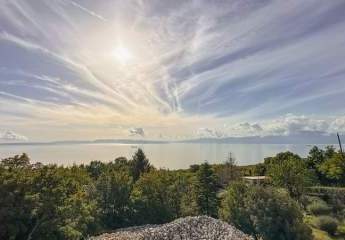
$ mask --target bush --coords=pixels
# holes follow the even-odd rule
[[[338,230],[337,228],[339,234],[344,235],[345,235],[345,223],[341,224],[343,225],[338,226]]]
[[[308,204],[307,209],[311,214],[316,215],[326,215],[331,212],[332,209],[323,201],[313,201],[309,206]]]
[[[252,186],[248,186],[242,183],[234,183],[229,186],[224,195],[219,213],[221,219],[230,223],[239,229],[248,234],[252,235],[255,239],[274,240],[292,239],[297,240],[307,240],[312,239],[311,230],[303,221],[303,214],[298,204],[286,193],[270,187]]]
[[[329,216],[320,216],[317,221],[317,225],[321,230],[325,231],[331,235],[334,235],[337,230],[338,226],[338,224],[337,220]]]

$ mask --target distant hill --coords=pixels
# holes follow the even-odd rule
[[[285,136],[281,135],[261,136],[233,137],[229,137],[217,138],[213,137],[207,138],[200,138],[181,140],[161,140],[139,139],[104,139],[88,140],[80,141],[76,140],[47,142],[6,142],[0,143],[0,145],[49,145],[92,144],[104,144],[108,143],[121,144],[156,144],[179,143],[209,143],[232,144],[337,144],[337,138],[336,134],[327,134],[323,132],[313,131],[301,131],[300,133]]]

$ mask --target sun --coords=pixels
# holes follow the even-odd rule
[[[112,55],[119,63],[124,65],[130,63],[133,59],[134,57],[130,50],[127,48],[122,46],[118,46],[112,51]]]

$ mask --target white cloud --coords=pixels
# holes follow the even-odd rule
[[[130,136],[139,136],[144,137],[145,135],[144,129],[142,128],[131,128],[130,130],[129,128]]]
[[[201,138],[218,138],[225,137],[225,133],[221,130],[217,130],[208,128],[200,128],[196,131],[196,135]]]
[[[227,132],[229,136],[247,136],[260,135],[263,133],[263,129],[261,125],[257,123],[254,123],[252,124],[248,122],[243,122],[243,123],[232,125],[227,126],[227,124],[224,128],[226,132]]]
[[[330,126],[331,122],[337,119],[324,119],[309,117],[303,115],[299,116],[291,114],[288,114],[283,117],[270,121],[265,125],[265,130],[266,134],[281,135],[288,135],[297,134],[303,131],[313,131],[326,132],[330,132]]]
[[[28,141],[28,138],[22,135],[21,135],[9,130],[6,131],[0,134],[0,140],[3,141]]]
[[[198,136],[207,137],[241,136],[277,134],[286,135],[306,131],[342,132],[345,128],[345,117],[320,118],[328,113],[339,114],[345,111],[339,102],[345,91],[343,78],[345,66],[342,58],[345,54],[343,29],[345,24],[340,17],[343,3],[335,1],[319,5],[317,0],[306,3],[293,3],[281,1],[258,3],[235,1],[214,4],[207,1],[159,4],[155,1],[134,3],[130,1],[104,1],[84,2],[64,0],[60,1],[8,1],[0,6],[0,39],[4,52],[0,58],[1,65],[11,71],[0,76],[1,81],[23,81],[23,86],[0,90],[0,112],[5,128],[21,131],[20,125],[31,126],[24,129],[33,138],[73,138],[87,131],[81,126],[86,125],[91,133],[84,138],[92,138],[101,134],[128,136],[127,129],[134,125],[144,127],[129,129],[130,135],[152,137],[162,133],[164,137]],[[126,48],[135,55],[135,61],[125,66],[118,66],[110,53],[119,43],[124,43]],[[277,118],[283,112],[314,112],[316,117],[288,115]],[[114,122],[126,126],[121,133],[108,128]],[[67,131],[63,135],[56,125],[62,126]],[[20,69],[27,74],[13,74]],[[32,125],[45,130],[39,133]],[[220,127],[225,123],[234,123],[228,127]],[[6,56],[14,56],[16,61],[11,61]],[[324,49],[325,41],[331,47]],[[286,8],[294,10],[287,13]],[[258,121],[267,117],[272,119]],[[15,108],[7,107],[15,104]],[[9,121],[14,118],[21,120]]]
[[[233,125],[224,125],[224,127],[213,130],[213,128],[199,128],[196,132],[196,137],[224,137],[228,136],[232,137],[253,136],[258,136],[277,135],[286,136],[309,132],[325,134],[330,134],[338,132],[345,134],[345,116],[323,117],[325,118],[301,115],[287,114],[282,117],[254,123],[245,122]]]

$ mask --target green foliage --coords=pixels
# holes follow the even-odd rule
[[[308,168],[313,170],[317,174],[319,182],[324,185],[345,185],[345,156],[340,153],[341,152],[336,152],[334,146],[327,146],[325,150],[320,149],[315,146],[310,150],[307,160],[307,164]]]
[[[160,170],[160,171],[153,170],[141,176],[139,180],[135,184],[131,196],[134,206],[135,210],[134,214],[137,215],[133,218],[135,218],[137,224],[156,223],[160,223],[167,222],[175,218],[179,210],[179,202],[176,201],[176,198],[179,198],[179,193],[175,191],[176,189],[174,184],[175,180],[171,174],[167,171]]]
[[[88,175],[83,169],[78,167],[64,168],[59,168],[53,165],[49,166],[32,165],[27,161],[19,161],[18,157],[8,159],[4,159],[1,164],[0,187],[0,201],[1,211],[0,220],[3,224],[0,230],[0,239],[79,239],[86,234],[92,227],[96,210],[96,205],[95,201],[91,199],[91,193],[84,187],[88,185],[90,180]]]
[[[196,175],[196,180],[194,184],[196,197],[196,202],[198,206],[200,214],[207,215],[215,217],[217,216],[218,201],[217,196],[217,177],[209,164],[206,162],[201,165]]]
[[[231,153],[229,153],[228,157],[225,162],[225,163],[221,165],[221,167],[217,170],[216,174],[217,174],[219,182],[220,185],[226,187],[230,182],[239,180],[241,174],[239,169],[237,165],[236,164],[235,158],[233,157]]]
[[[337,229],[337,232],[342,235],[345,236],[345,222],[342,223],[344,224],[339,225]]]
[[[286,152],[282,152],[277,154],[277,155],[273,157],[269,157],[264,159],[264,163],[267,167],[268,166],[272,164],[278,164],[278,165],[290,159],[293,159],[302,160],[300,156],[291,152],[287,151]]]
[[[335,181],[342,183],[345,183],[345,156],[340,153],[334,153],[331,158],[328,159],[319,166],[319,170],[325,177],[334,182]]]
[[[15,155],[14,157],[10,157],[2,160],[1,163],[2,167],[9,170],[16,170],[25,168],[29,167],[30,163],[30,160],[26,153],[21,154],[23,155]]]
[[[321,149],[320,149],[316,146],[314,146],[309,152],[309,154],[306,161],[309,168],[313,169],[317,169],[319,165],[320,165],[326,160],[325,151]],[[328,151],[328,155],[330,154]]]
[[[342,184],[341,168],[343,163],[339,153],[330,147],[325,150],[314,148],[307,160],[301,159],[298,155],[288,152],[278,154],[274,157],[265,159],[265,163],[251,166],[237,166],[231,157],[225,164],[211,165],[207,164],[194,165],[189,169],[172,171],[152,168],[142,149],[138,150],[130,161],[122,156],[109,163],[94,161],[87,165],[65,167],[53,165],[31,164],[28,156],[24,154],[1,160],[0,168],[0,239],[50,239],[54,240],[67,239],[84,239],[89,235],[117,228],[141,224],[165,223],[179,217],[204,214],[216,217],[218,212],[224,220],[231,222],[244,231],[262,239],[310,239],[310,232],[302,220],[302,214],[298,205],[282,188],[286,188],[292,197],[299,198],[307,185],[313,183],[311,171],[315,171],[321,181],[336,185]],[[344,217],[344,189],[337,187],[318,187],[307,187],[309,194],[323,197],[327,202],[317,201],[308,201],[308,211],[314,214],[327,214],[330,210],[341,222]],[[247,186],[241,183],[234,183],[242,175],[253,175],[270,174],[274,186],[279,188],[253,186]],[[218,190],[229,183],[233,183],[225,192],[220,209],[219,207]]]
[[[309,206],[308,204],[307,209],[311,214],[316,215],[324,215],[329,214],[332,210],[332,208],[331,207],[327,205],[327,203],[321,200],[319,201],[313,201]]]
[[[317,225],[321,230],[325,231],[331,235],[334,235],[336,232],[338,227],[338,223],[337,220],[329,216],[319,216],[317,220]]]
[[[149,171],[150,169],[150,165],[149,161],[146,157],[143,151],[139,148],[135,154],[134,155],[132,160],[131,161],[131,169],[134,182],[136,182],[142,174]]]
[[[123,227],[129,225],[131,220],[131,209],[130,196],[132,188],[132,179],[128,172],[124,171],[119,171],[115,168],[111,168],[107,167],[109,168],[101,174],[98,179],[96,183],[98,206],[100,211],[100,215],[101,221],[105,229],[113,229],[119,227]]]
[[[247,186],[242,183],[234,183],[227,190],[221,204],[220,215],[221,218],[226,221],[233,224],[241,230],[251,235],[256,239],[272,240],[295,239],[305,240],[312,239],[311,231],[303,221],[303,216],[299,207],[296,202],[283,192],[280,192],[272,188],[266,188],[259,186]]]
[[[196,192],[194,187],[193,184],[187,184],[185,186],[181,196],[180,211],[181,216],[185,217],[186,216],[195,216],[199,215],[199,207],[198,205]]]
[[[253,175],[258,176],[262,176],[266,175],[266,170],[267,172],[266,165],[262,163],[257,164],[255,165]]]
[[[91,161],[89,165],[86,166],[86,168],[89,174],[93,179],[97,179],[102,173],[105,169],[106,168],[106,164],[102,162],[98,161]]]
[[[288,152],[278,154],[274,157],[265,160],[265,163],[267,166],[268,171],[267,172],[271,179],[274,186],[286,188],[291,196],[294,198],[300,198],[304,191],[306,187],[312,184],[313,180],[313,174],[307,169],[306,164],[298,155],[293,154]]]

